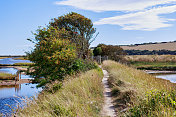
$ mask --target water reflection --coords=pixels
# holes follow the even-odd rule
[[[3,86],[0,86],[0,113],[1,113],[5,114],[10,113],[12,112],[11,108],[15,109],[18,105],[19,104],[21,105],[22,100],[21,99],[25,97],[37,96],[37,95],[41,90],[42,92],[42,88],[36,88],[36,85],[38,84],[22,84],[20,85]],[[8,106],[6,105],[10,105],[10,107]]]
[[[0,86],[0,90],[7,89],[15,88],[15,92],[17,92],[18,93],[21,89],[21,84],[17,84],[15,85],[8,85]],[[1,99],[1,95],[0,97]]]
[[[0,67],[0,73],[5,73],[16,74],[18,70],[14,68],[4,67]],[[22,74],[21,77],[21,79],[33,79],[28,75]]]
[[[155,77],[164,79],[168,80],[173,83],[176,83],[176,74],[163,74],[165,75],[160,74],[162,75],[158,75]]]
[[[22,101],[21,99],[25,97],[37,96],[37,95],[41,90],[42,92],[42,88],[36,88],[36,85],[38,84],[28,84],[30,83],[25,84],[14,85],[6,86],[0,86],[0,117],[2,112],[4,117],[5,116],[9,115],[12,111],[12,109],[16,108],[19,104],[23,106]],[[6,64],[23,63],[30,63],[30,61],[28,60],[15,60],[11,58],[7,58],[3,59],[0,59],[0,64]],[[18,69],[13,68],[9,68],[1,67],[0,70],[0,72],[7,73],[16,74],[17,70]],[[22,74],[21,77],[21,79],[29,79],[31,78],[27,75]]]

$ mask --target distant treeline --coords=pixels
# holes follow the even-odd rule
[[[153,42],[145,43],[137,44],[125,45],[119,45],[122,46],[131,46],[129,47],[136,46],[143,45],[156,44],[168,43],[172,43],[176,42],[176,41],[172,41],[168,42]]]
[[[124,50],[127,54],[128,55],[157,55],[155,54],[160,55],[176,55],[176,51],[164,50],[155,50],[151,51],[147,50]]]

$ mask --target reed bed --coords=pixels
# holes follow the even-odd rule
[[[176,55],[127,55],[129,56],[125,56],[125,59],[128,61],[133,62],[137,62],[135,61],[140,62],[176,62]]]
[[[56,92],[54,94],[44,91],[39,95],[37,99],[31,102],[33,103],[28,103],[26,107],[18,112],[17,111],[17,116],[22,117],[28,117],[26,116],[33,117],[58,117],[56,116],[65,117],[98,117],[100,116],[100,112],[103,102],[103,87],[101,82],[103,75],[103,74],[100,68],[99,70],[92,70],[82,74],[76,77],[74,76],[66,78],[61,89],[60,89]]]
[[[137,117],[144,116],[142,117],[153,116],[159,117],[168,116],[173,116],[176,110],[175,111],[175,106],[171,106],[176,102],[174,102],[176,98],[172,95],[176,95],[175,89],[176,85],[167,80],[156,78],[154,76],[144,73],[144,72],[113,61],[104,61],[103,64],[103,68],[107,70],[110,74],[109,82],[112,89],[112,93],[115,107],[116,107],[116,111],[118,112],[118,116],[128,116]],[[164,102],[163,99],[168,99],[168,100]]]
[[[29,66],[35,64],[33,63],[14,63],[13,66]]]

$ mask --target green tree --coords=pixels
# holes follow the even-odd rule
[[[90,50],[89,49],[89,45],[91,40],[91,36],[95,33],[95,29],[92,27],[93,25],[90,20],[79,14],[75,13],[72,13],[67,15],[59,17],[57,21],[51,23],[45,28],[39,28],[34,34],[35,38],[33,39],[27,39],[30,41],[34,43],[35,43],[35,47],[32,51],[28,52],[27,53],[28,59],[34,63],[34,64],[30,66],[29,70],[28,68],[28,73],[35,78],[36,81],[39,81],[40,78],[44,78],[43,79],[40,86],[44,85],[49,82],[53,81],[57,79],[61,80],[67,75],[74,74],[72,73],[78,72],[81,70],[83,71],[91,69],[96,67],[96,65],[90,61],[85,60],[81,60],[81,58],[86,58],[86,56],[88,56]],[[59,26],[54,24],[58,24],[59,21],[61,23]],[[64,23],[64,27],[60,25]],[[70,25],[73,24],[72,26]]]
[[[102,54],[102,50],[101,47],[97,47],[93,50],[94,56],[97,56]]]
[[[46,30],[47,29],[41,29],[43,30],[39,30],[38,35],[36,33],[36,40],[39,40],[36,42],[35,49],[32,51],[27,53],[27,55],[29,59],[30,60],[36,64],[31,65],[31,68],[34,70],[29,74],[31,75],[37,80],[42,77],[46,78],[45,80],[47,84],[47,82],[52,81],[56,79],[62,79],[65,75],[70,74],[74,71],[72,71],[72,66],[75,61],[77,58],[77,56],[76,45],[67,39],[62,39],[62,36],[59,35],[65,34],[65,31],[61,30],[59,31],[54,29],[50,29]],[[43,36],[38,36],[41,35]]]
[[[112,45],[99,44],[94,50],[95,53],[94,53],[96,57],[96,55],[107,56],[111,59],[117,61],[122,60],[124,55],[126,55],[126,54],[120,46]],[[98,49],[102,48],[101,49],[101,50]],[[99,53],[100,51],[101,53],[102,54]]]
[[[97,35],[95,37],[94,35],[97,29],[93,28],[93,24],[91,20],[79,14],[72,12],[66,15],[62,16],[55,18],[51,21],[49,26],[51,26],[59,30],[64,29],[68,31],[69,33],[69,39],[77,45],[78,57],[81,58],[85,59],[86,58],[89,56],[89,47],[91,42],[95,39]]]

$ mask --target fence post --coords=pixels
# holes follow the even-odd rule
[[[101,54],[100,56],[100,65],[102,61],[101,58]]]
[[[19,71],[17,71],[16,75],[16,79],[14,80],[19,81]]]

